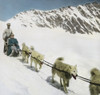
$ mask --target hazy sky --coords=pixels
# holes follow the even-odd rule
[[[73,6],[76,6],[80,4],[83,4],[96,1],[96,2],[100,2],[100,0],[0,0],[0,20],[4,20],[4,21],[14,16],[18,13],[26,10],[33,9],[48,10],[54,9],[66,6],[71,6],[69,5]]]

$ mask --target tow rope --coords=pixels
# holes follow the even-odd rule
[[[21,50],[21,52],[25,52],[26,55],[30,55],[32,53],[30,52],[28,53],[27,51],[23,50]]]
[[[81,76],[77,75],[77,77],[81,80],[94,85],[99,86],[100,86],[100,84],[91,82],[91,80]],[[68,72],[61,70],[57,68],[53,67],[53,64],[47,61],[43,60],[43,63],[48,66],[61,72],[63,72],[69,74]],[[40,60],[34,57],[35,59],[40,61]],[[51,65],[52,65],[52,66],[51,67]]]
[[[100,86],[100,84],[92,82],[91,81],[91,80],[78,75],[77,77],[81,80],[84,81],[93,85]]]
[[[65,72],[63,73],[68,74],[70,73],[63,70],[61,70],[57,68],[53,67],[53,64],[45,60],[42,61],[38,59],[35,57],[34,57],[31,55],[31,57],[39,61],[49,67],[57,70],[61,72]],[[77,75],[78,78],[83,81],[89,83],[93,85],[100,86],[100,84],[92,82],[91,81],[91,80],[81,76]],[[24,52],[29,55],[32,53],[26,53],[28,52],[24,51]],[[23,51],[22,49],[21,51]]]
[[[53,67],[53,64],[44,60],[42,61],[36,58],[36,57],[30,56],[33,58],[41,62],[47,66],[51,68],[55,69],[61,72],[63,72],[67,74],[68,74],[70,73],[63,70],[61,70],[57,68]]]

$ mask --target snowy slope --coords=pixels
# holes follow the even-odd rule
[[[92,34],[94,32],[100,32],[100,3],[99,3],[93,2],[95,3],[84,4],[86,5],[80,5],[76,7],[71,6],[65,7],[64,7],[57,9],[47,11],[37,10],[35,9],[22,12],[18,14],[11,19],[10,20],[14,21],[16,24],[16,21],[19,21],[21,24],[21,26],[26,27],[34,28],[34,25],[41,27],[45,27],[52,28],[60,27],[66,31],[67,32],[74,33],[78,33],[76,32],[80,33],[85,34],[83,33]]]
[[[56,58],[59,57],[64,57],[65,59],[65,63],[71,64],[72,65],[76,65],[77,63],[78,69],[78,74],[87,78],[90,78],[90,76],[89,72],[91,68],[96,67],[99,69],[100,65],[100,51],[99,53],[100,47],[100,34],[96,33],[95,33],[92,35],[72,34],[64,32],[65,31],[61,28],[56,28],[52,29],[46,28],[41,28],[34,25],[34,28],[26,27],[28,28],[20,26],[22,24],[17,19],[15,24],[12,20],[12,25],[11,27],[14,33],[16,38],[18,39],[20,47],[21,47],[21,45],[24,41],[29,47],[32,45],[34,46],[35,50],[36,50],[44,55],[45,55],[45,60],[52,63],[53,64]],[[22,63],[21,61],[21,57],[13,58],[14,57],[9,57],[3,54],[3,44],[2,35],[3,31],[6,27],[6,23],[2,23],[4,22],[0,23],[0,30],[2,30],[0,33],[0,59],[0,95],[66,95],[63,90],[60,89],[59,83],[59,79],[56,75],[56,78],[55,78],[58,83],[55,83],[53,87],[51,84],[51,68],[48,67],[44,65],[40,71],[41,72],[35,72],[34,69],[34,62],[33,64],[33,68],[31,69],[27,63]],[[89,95],[89,84],[84,82],[80,80],[79,79],[75,80],[72,78],[70,82],[70,85],[68,89],[69,93],[68,95]]]

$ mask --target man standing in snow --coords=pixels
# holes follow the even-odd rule
[[[4,54],[7,50],[7,39],[11,37],[9,36],[13,33],[11,29],[10,28],[11,24],[10,26],[10,23],[7,23],[7,28],[4,32],[3,34],[4,46]]]

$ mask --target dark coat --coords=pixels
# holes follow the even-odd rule
[[[15,45],[18,50],[19,48],[19,47],[17,39],[13,38],[10,38],[8,41],[8,48],[7,55],[10,55],[12,51],[11,48],[11,46]]]

